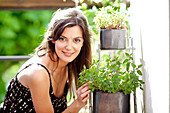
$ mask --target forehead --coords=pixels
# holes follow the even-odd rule
[[[68,37],[71,37],[69,36],[74,37],[83,37],[83,32],[80,26],[76,25],[78,26],[66,27],[61,35]]]

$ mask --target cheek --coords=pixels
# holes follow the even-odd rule
[[[58,51],[62,49],[63,48],[63,44],[57,43],[55,43],[55,51]]]
[[[60,41],[56,41],[55,44],[56,47],[59,48],[63,47],[64,45],[65,44],[58,42]]]
[[[83,46],[83,44],[81,45],[79,45],[75,47],[77,51],[81,51],[81,50]]]

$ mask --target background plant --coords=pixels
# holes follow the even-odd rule
[[[128,16],[125,12],[120,12],[120,10],[118,9],[114,9],[114,7],[110,6],[106,6],[108,7],[104,7],[100,8],[99,12],[98,10],[94,19],[94,22],[97,24],[98,28],[103,29],[123,29],[128,27],[127,22],[128,24],[127,20]]]
[[[124,93],[125,94],[129,94],[135,91],[138,86],[142,91],[143,89],[141,85],[145,83],[141,80],[140,81],[140,76],[142,76],[142,74],[141,70],[142,64],[138,65],[135,65],[133,62],[132,54],[125,53],[125,56],[127,56],[122,58],[118,57],[117,57],[113,59],[108,58],[104,61],[99,62],[99,61],[94,60],[89,69],[86,69],[85,65],[84,68],[82,72],[80,73],[79,82],[79,86],[89,81],[94,81],[89,86],[92,91],[96,90],[98,91],[102,91],[106,92],[115,93],[119,91]]]
[[[42,40],[43,39],[43,35],[54,11],[0,11],[0,55],[3,56],[28,55],[34,52],[34,50],[39,44]],[[0,104],[4,99],[6,91],[6,87],[8,83],[15,75],[20,66],[25,62],[23,61],[18,62],[16,61],[0,61]]]

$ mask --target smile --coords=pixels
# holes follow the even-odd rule
[[[69,57],[73,55],[73,53],[65,52],[63,52],[65,56]]]

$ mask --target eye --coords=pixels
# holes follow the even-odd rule
[[[59,37],[59,39],[57,40],[61,41],[65,41],[67,39],[63,37]]]
[[[75,42],[80,42],[82,40],[78,39],[75,39]]]
[[[76,38],[75,37],[74,42],[78,43],[84,40],[81,38]]]

